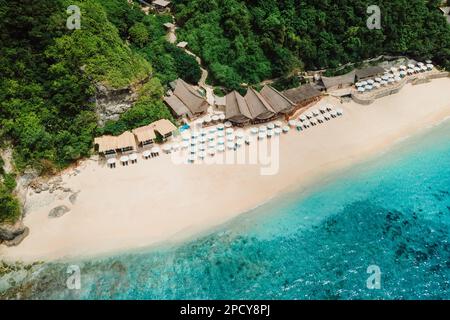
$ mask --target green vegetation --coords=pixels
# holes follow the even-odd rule
[[[440,0],[423,1],[419,0],[382,0],[377,2],[382,12],[382,30],[369,30],[365,24],[369,16],[366,12],[368,6],[374,3],[368,0],[342,0],[338,2],[329,0],[320,1],[314,0],[257,0],[253,1],[231,0],[175,0],[175,14],[178,24],[182,28],[178,31],[179,39],[188,41],[191,49],[200,56],[210,70],[210,74],[215,85],[222,85],[230,89],[239,88],[242,83],[254,84],[266,79],[283,77],[288,79],[302,69],[311,70],[327,68],[335,68],[349,62],[357,62],[383,54],[406,55],[419,59],[431,59],[435,62],[450,69],[450,28],[438,7]]]
[[[15,176],[12,174],[6,174],[3,169],[3,160],[0,156],[0,223],[14,223],[20,216],[20,206],[18,201],[13,192],[16,186]]]

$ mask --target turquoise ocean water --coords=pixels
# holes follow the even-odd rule
[[[69,290],[65,287],[67,263],[46,264],[2,292],[5,297],[91,299],[430,299],[450,299],[450,123],[447,122],[420,135],[401,142],[388,152],[358,166],[338,173],[312,188],[306,193],[300,191],[287,194],[199,238],[177,246],[152,248],[145,251],[73,262],[81,267],[81,290]],[[378,265],[381,271],[381,288],[373,290],[366,288],[367,268],[371,265]]]

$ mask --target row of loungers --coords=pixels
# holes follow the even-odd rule
[[[123,166],[127,166],[130,164],[137,164],[138,160],[138,155],[135,153],[133,153],[129,155],[123,155],[118,159],[114,156],[107,158],[107,163],[108,167],[112,169],[116,168],[117,164],[117,160],[119,160],[119,163]],[[157,147],[155,147],[150,150],[147,150],[141,153],[144,160],[147,160],[156,157],[158,157],[160,153],[160,149]]]
[[[343,110],[339,108],[335,109],[330,105],[325,105],[317,109],[313,109],[299,116],[298,120],[289,120],[289,126],[295,128],[300,131],[308,128],[325,122],[343,115]]]

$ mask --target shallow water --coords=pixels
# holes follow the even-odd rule
[[[307,194],[301,191],[289,193],[237,219],[206,236],[175,247],[167,247],[104,258],[75,262],[81,269],[81,290],[66,290],[67,263],[53,263],[34,268],[27,276],[16,277],[8,289],[0,287],[0,297],[71,299],[432,299],[450,299],[450,123],[448,122],[419,136],[406,140],[387,153],[351,169],[339,173],[311,189]],[[368,277],[367,268],[371,265],[377,265],[381,271],[380,289],[368,289],[366,283]]]

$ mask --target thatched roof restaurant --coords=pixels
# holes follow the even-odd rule
[[[233,91],[226,96],[225,113],[226,119],[238,124],[242,124],[247,123],[254,119],[245,100],[245,98],[236,91]]]
[[[285,96],[296,105],[308,103],[312,100],[321,96],[321,92],[315,88],[315,87],[310,84],[307,84],[291,89],[281,92]]]
[[[321,78],[324,85],[327,91],[335,90],[340,89],[351,86],[355,83],[355,79],[356,71],[352,71],[348,73],[340,76],[332,77],[326,77],[322,76]]]
[[[282,113],[285,114],[291,112],[295,103],[294,103],[287,97],[274,88],[270,86],[264,86],[260,93],[261,93],[262,97],[271,105],[273,110],[274,110],[278,113]]]
[[[137,146],[134,134],[129,131],[127,131],[119,136],[104,136],[96,138],[95,137],[94,144],[98,146],[98,152],[102,154],[112,154],[118,151],[122,152],[133,151],[137,149]]]
[[[356,70],[356,81],[364,80],[365,79],[372,78],[385,73],[385,69],[379,66],[373,66],[371,67],[364,68],[362,69]]]
[[[205,98],[200,95],[193,87],[181,79],[177,79],[173,85],[174,89],[173,95],[164,98],[164,100],[172,110],[175,116],[180,117],[186,116],[190,118],[197,116],[207,111],[209,105]]]
[[[247,103],[250,112],[254,120],[267,120],[274,116],[277,113],[267,101],[263,98],[261,94],[254,89],[250,87],[245,96],[245,100]]]

